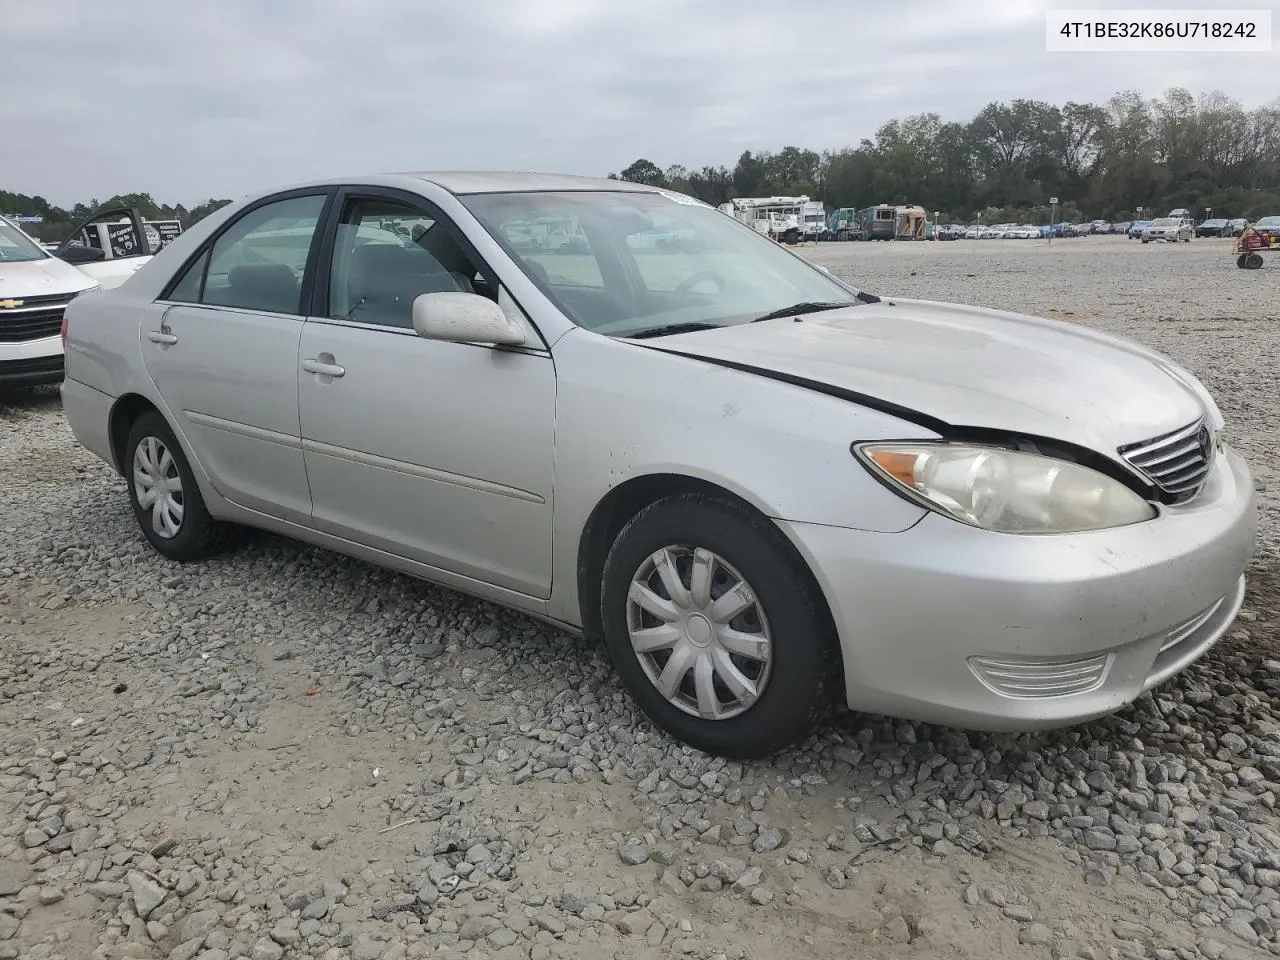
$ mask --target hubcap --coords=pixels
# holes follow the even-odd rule
[[[135,495],[142,510],[149,511],[152,528],[158,536],[168,540],[180,532],[184,511],[184,501],[181,477],[175,460],[163,441],[153,436],[147,436],[138,444],[133,460],[133,479]]]
[[[693,716],[715,720],[729,719],[745,712],[760,698],[770,678],[772,645],[768,621],[753,588],[733,566],[710,550],[672,545],[656,551],[643,562],[631,580],[627,604],[627,620],[631,645],[649,680],[672,705]]]

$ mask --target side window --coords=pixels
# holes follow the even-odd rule
[[[167,299],[172,301],[188,303],[199,303],[205,275],[205,269],[209,261],[209,251],[207,250],[190,265],[169,293]]]
[[[496,299],[496,284],[486,277],[445,226],[421,210],[400,202],[378,199],[353,199],[348,203],[337,230],[329,282],[328,314],[332,318],[402,328],[412,328],[412,303],[419,295],[434,292],[459,292],[478,293]]]
[[[259,207],[234,222],[215,242],[208,257],[208,266],[199,302],[212,305],[298,315],[303,272],[325,202],[323,195],[290,198]]]

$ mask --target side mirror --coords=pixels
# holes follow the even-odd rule
[[[412,303],[412,317],[414,330],[421,337],[443,341],[518,346],[527,342],[524,330],[504,312],[496,302],[476,294],[460,292],[436,292],[419,295]]]
[[[102,249],[82,244],[76,243],[69,245],[58,254],[58,258],[71,265],[99,262],[105,260],[105,253]]]

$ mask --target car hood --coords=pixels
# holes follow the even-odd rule
[[[1137,345],[1067,323],[960,305],[900,299],[806,315],[801,322],[787,318],[645,340],[646,346],[854,393],[883,409],[942,432],[952,428],[995,430],[1077,444],[1114,459],[1118,447],[1168,433],[1207,415],[1220,426],[1217,407],[1191,375],[1159,355]]]
[[[69,264],[55,258],[47,258],[39,260],[20,262],[0,262],[0,299],[14,299],[76,293],[96,285],[96,281]]]

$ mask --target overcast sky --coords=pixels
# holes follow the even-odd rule
[[[161,202],[194,204],[212,196],[233,198],[300,179],[375,171],[474,168],[560,171],[604,176],[643,155],[661,165],[733,164],[742,149],[776,150],[789,143],[818,149],[854,145],[888,118],[926,111],[965,121],[992,99],[1103,100],[1124,87],[1155,95],[1176,84],[1198,93],[1217,88],[1253,108],[1276,94],[1279,54],[1046,54],[1044,12],[1049,7],[1133,8],[1142,0],[908,0],[803,0],[788,6],[777,0],[307,0],[0,0],[4,79],[0,87],[0,189],[42,195],[59,206],[143,190]],[[1199,0],[1199,8],[1229,6],[1280,11],[1280,0]],[[1161,0],[1159,8],[1195,8],[1196,2]]]

